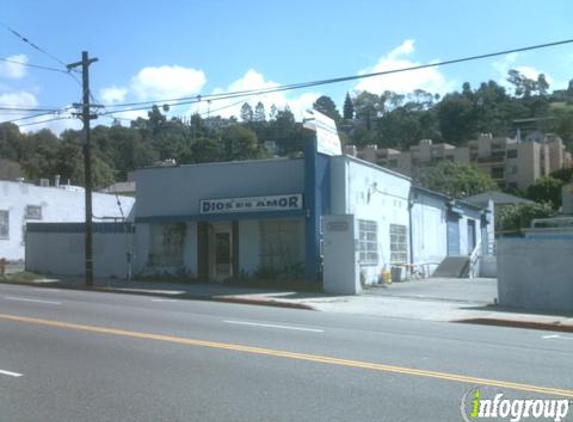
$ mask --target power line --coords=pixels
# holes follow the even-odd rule
[[[200,95],[160,100],[127,103],[105,106],[111,108],[139,106],[162,103],[166,103],[173,106],[191,104],[196,103],[207,99],[214,101],[239,97],[262,95],[279,92],[313,87],[323,85],[350,81],[405,72],[449,65],[489,58],[515,53],[546,48],[573,43],[573,38],[554,42],[530,46],[466,57],[404,68],[371,73],[359,75],[355,75],[314,81],[290,84],[281,86],[257,89],[238,91],[222,94]],[[140,107],[136,108],[128,108],[115,111],[133,111],[146,109],[149,107]]]
[[[66,63],[54,55],[50,53],[33,42],[15,30],[4,23],[0,21],[0,25],[6,29],[24,42],[31,46],[31,47],[44,54],[56,61],[65,67],[66,67]]]
[[[48,123],[55,121],[64,120],[69,120],[73,118],[72,116],[69,116],[65,117],[56,117],[39,121],[21,124],[18,125],[19,127],[30,126],[39,124]]]
[[[40,112],[38,111],[47,112],[56,112],[60,110],[61,110],[61,108],[49,107],[31,107],[9,106],[4,106],[0,105],[0,111],[4,111],[25,112]]]
[[[55,114],[54,112],[43,112],[45,113],[40,113],[27,116],[10,120],[4,121],[0,124],[9,123],[15,123],[20,121],[27,120],[34,118]]]
[[[14,60],[8,58],[0,57],[0,61],[32,68],[37,69],[51,71],[63,73],[68,73],[68,71],[62,69],[56,68],[40,65],[23,62],[21,62]]]

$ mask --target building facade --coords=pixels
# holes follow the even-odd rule
[[[436,165],[443,161],[449,161],[468,164],[473,164],[483,173],[489,175],[498,183],[501,188],[509,188],[524,190],[537,179],[561,168],[570,168],[573,164],[571,154],[566,150],[562,140],[555,136],[547,136],[537,132],[533,132],[523,140],[500,137],[494,137],[490,134],[481,134],[478,139],[469,141],[467,146],[459,147],[445,143],[434,144],[431,140],[421,140],[418,145],[412,146],[409,151],[402,152],[392,149],[380,149],[375,145],[370,145],[359,151],[353,146],[347,146],[346,153],[413,177],[417,176],[422,169]]]
[[[352,282],[356,293],[363,285],[381,283],[383,272],[396,268],[405,270],[412,264],[436,264],[446,256],[468,256],[479,241],[481,210],[477,207],[461,206],[444,195],[413,189],[409,177],[348,155],[327,156],[310,149],[303,158],[201,164],[141,169],[136,172],[137,189],[134,227],[106,226],[95,230],[97,246],[94,256],[95,276],[173,276],[213,282],[244,278],[305,280],[308,284],[319,284],[323,279],[326,252],[350,260],[354,279],[342,278],[341,283]],[[31,270],[58,273],[64,269],[68,275],[81,275],[83,271],[81,256],[60,266],[56,257],[64,256],[69,242],[79,242],[82,228],[76,225],[56,225],[36,224],[30,227],[34,234],[34,245],[27,245],[35,258],[27,264]],[[352,221],[351,237],[345,237],[347,249],[342,250],[337,242],[325,244],[329,234],[346,230],[349,224],[324,224],[330,217],[350,217]],[[52,253],[42,253],[49,238]],[[110,254],[126,261],[106,259]]]
[[[26,230],[27,223],[42,222],[83,222],[85,218],[84,188],[64,186],[43,187],[23,182],[0,181],[0,257],[9,260],[23,260],[25,256]],[[135,200],[131,198],[122,197],[97,193],[92,194],[94,221],[118,220],[127,219],[132,215],[132,210]]]

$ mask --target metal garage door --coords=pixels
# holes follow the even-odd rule
[[[459,219],[457,215],[452,213],[448,213],[447,220],[447,236],[448,256],[460,256],[459,227]]]

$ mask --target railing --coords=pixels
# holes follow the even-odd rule
[[[479,261],[481,249],[481,239],[480,239],[475,246],[472,252],[469,257],[469,263],[468,276],[470,279],[475,278],[478,268]]]

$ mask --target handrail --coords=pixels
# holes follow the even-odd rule
[[[479,239],[470,255],[469,260],[469,265],[468,276],[470,279],[475,277],[475,273],[477,268],[477,264],[480,256],[481,246],[481,239]]]

